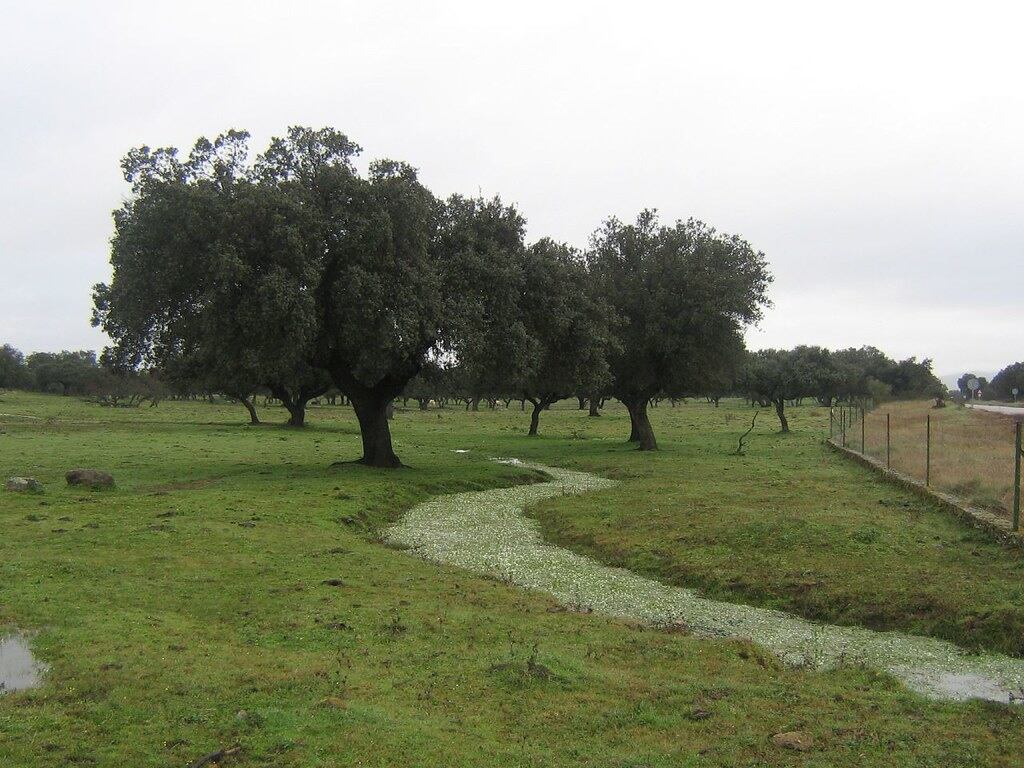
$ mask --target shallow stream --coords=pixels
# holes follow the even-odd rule
[[[591,474],[504,459],[548,474],[553,480],[539,484],[441,496],[412,508],[386,535],[387,540],[429,560],[457,566],[548,594],[568,607],[651,624],[682,626],[697,636],[748,639],[772,651],[786,664],[826,669],[846,664],[861,664],[889,672],[913,690],[933,698],[955,700],[977,698],[1008,703],[1024,702],[1024,660],[994,654],[974,655],[942,640],[908,634],[819,624],[780,611],[716,601],[698,596],[694,590],[664,584],[623,569],[610,567],[543,541],[536,522],[524,516],[524,508],[548,498],[600,490],[614,482]]]

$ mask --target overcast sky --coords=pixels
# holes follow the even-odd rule
[[[0,0],[0,169],[0,339],[26,351],[103,347],[104,337],[89,327],[90,286],[109,277],[110,213],[128,193],[117,164],[126,150],[137,145],[190,147],[197,137],[240,127],[252,132],[254,151],[292,124],[337,127],[363,146],[367,158],[387,156],[412,162],[435,193],[500,194],[528,217],[530,239],[546,235],[582,246],[603,217],[631,218],[643,207],[657,207],[665,220],[695,216],[764,250],[775,276],[772,308],[747,340],[755,347],[816,343],[832,347],[872,344],[895,356],[933,357],[939,375],[972,368],[989,371],[1024,357],[1023,295],[1017,270],[1024,242],[1024,13],[1013,4],[710,2],[375,2],[29,3]]]

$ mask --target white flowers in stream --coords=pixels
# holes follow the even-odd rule
[[[935,698],[954,699],[981,698],[1009,703],[1024,698],[1024,661],[998,655],[973,655],[945,641],[900,633],[818,624],[778,611],[711,600],[697,596],[693,590],[669,586],[623,569],[613,568],[544,542],[534,521],[522,515],[525,508],[544,499],[599,490],[614,485],[613,481],[582,472],[505,460],[544,472],[553,479],[547,483],[441,496],[412,508],[385,536],[388,542],[407,547],[424,559],[454,565],[550,595],[568,607],[656,625],[680,625],[699,636],[749,639],[773,652],[786,663],[825,669],[844,664],[861,664],[889,672],[916,691]]]

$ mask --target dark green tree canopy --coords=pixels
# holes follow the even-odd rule
[[[611,392],[629,408],[635,437],[643,450],[658,447],[646,413],[648,400],[659,394],[674,397],[701,390],[702,378],[735,364],[743,349],[742,327],[759,319],[768,302],[766,293],[770,280],[764,256],[739,237],[723,235],[697,220],[680,221],[671,226],[661,225],[654,211],[642,211],[634,224],[625,224],[612,217],[594,234],[588,260],[597,289],[619,319],[619,347],[610,354]]]
[[[321,370],[350,399],[360,421],[364,462],[377,466],[398,466],[386,417],[386,408],[418,372],[430,351],[463,348],[469,360],[471,349],[460,341],[478,317],[499,317],[515,286],[500,278],[503,270],[515,275],[515,251],[520,247],[523,223],[513,208],[456,198],[442,204],[419,182],[415,169],[404,163],[381,159],[361,175],[352,163],[360,148],[337,130],[295,127],[249,164],[245,132],[231,131],[212,141],[200,139],[184,161],[174,149],[137,149],[122,164],[134,194],[115,215],[111,284],[95,286],[95,321],[115,339],[112,358],[127,369],[146,363],[164,369],[200,371],[223,389],[285,388],[293,399],[327,388]]]
[[[987,398],[1003,400],[1009,400],[1020,397],[1020,393],[1024,391],[1024,362],[1015,362],[1001,369],[992,379],[984,393]],[[1014,388],[1018,389],[1017,396],[1013,392]]]
[[[448,321],[442,345],[448,354],[458,361],[461,378],[474,398],[496,396],[514,387],[513,381],[528,365],[529,338],[520,306],[526,289],[523,267],[525,220],[514,206],[504,204],[500,198],[468,198],[456,195],[449,198],[443,207],[436,248],[445,253],[443,280],[452,299],[446,306]]]
[[[212,142],[201,138],[185,161],[179,161],[175,149],[134,150],[122,165],[135,194],[115,215],[115,236],[112,242],[113,282],[95,287],[94,323],[102,325],[115,342],[108,355],[114,366],[127,371],[144,364],[158,367],[169,381],[186,381],[244,400],[256,387],[285,388],[300,398],[304,388],[323,389],[324,375],[311,373],[307,363],[316,330],[316,306],[309,289],[313,282],[308,255],[316,248],[312,218],[299,201],[279,187],[259,183],[246,161],[246,133],[230,132]],[[304,409],[292,413],[292,423],[301,423]]]
[[[530,434],[537,434],[539,415],[545,408],[577,391],[593,392],[606,385],[609,379],[607,354],[616,344],[611,336],[612,320],[609,309],[595,294],[590,285],[590,277],[580,254],[568,246],[543,238],[522,253],[522,291],[517,312],[525,331],[524,351],[512,386],[534,405]]]
[[[741,387],[751,398],[773,406],[776,411],[782,432],[790,432],[785,412],[786,401],[795,400],[813,394],[816,386],[816,376],[821,375],[814,364],[819,354],[806,347],[799,347],[793,350],[766,349],[748,354],[745,364],[742,369],[739,382]]]
[[[822,404],[829,406],[838,399],[865,404],[884,398],[926,398],[942,396],[944,389],[931,370],[931,361],[911,358],[896,362],[874,347],[849,348],[833,352],[817,346],[799,346],[791,350],[764,350],[749,354],[737,382],[737,388],[753,400],[775,407],[783,431],[789,431],[784,411],[786,402],[813,396]]]
[[[988,390],[989,383],[986,377],[977,375],[968,371],[958,378],[957,383],[957,387],[964,396],[970,398],[975,396],[969,386],[969,382],[976,379],[978,383],[977,389],[983,394]]]
[[[55,391],[65,395],[87,393],[101,374],[101,369],[95,352],[86,350],[66,351],[56,353],[37,352],[29,355],[26,360],[27,373],[34,387],[42,391]]]
[[[10,344],[4,344],[0,349],[0,389],[12,389],[26,387],[29,383],[29,377],[24,356],[22,352]]]

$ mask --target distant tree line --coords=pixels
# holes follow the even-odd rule
[[[978,399],[1000,401],[1020,400],[1024,391],[1024,362],[1015,362],[1006,366],[992,377],[991,381],[982,375],[977,375],[972,372],[966,372],[957,379],[956,386],[956,393],[965,400]],[[972,383],[976,384],[972,390]],[[1015,395],[1014,389],[1018,390]]]
[[[0,347],[0,389],[24,389],[70,396],[85,396],[103,405],[116,406],[137,406],[144,402],[157,403],[167,395],[167,391],[153,371],[116,371],[103,364],[94,351],[38,352],[26,355],[8,343]]]
[[[863,405],[893,399],[912,399],[940,397],[945,396],[945,387],[932,371],[932,362],[929,358],[919,361],[913,357],[897,362],[875,348],[869,346],[832,351],[818,346],[798,346],[791,350],[770,349],[749,353],[736,381],[736,391],[765,407],[774,407],[783,432],[789,431],[785,410],[787,402],[798,404],[806,398],[812,398],[823,406],[830,407],[839,401]]]
[[[972,379],[977,379],[981,397],[992,400],[1008,401],[1019,399],[1024,390],[1024,362],[1015,362],[1005,367],[995,374],[990,383],[985,377],[967,373],[958,380],[958,388],[965,397],[970,397],[968,382]],[[1015,396],[1013,389],[1018,390]]]

